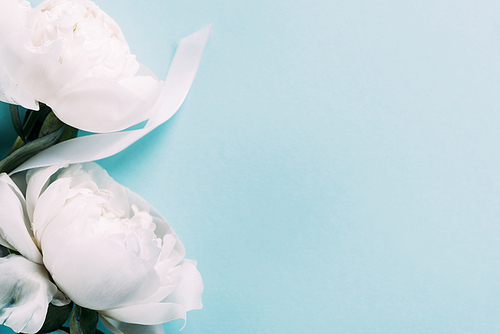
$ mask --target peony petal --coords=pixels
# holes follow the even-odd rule
[[[71,301],[65,294],[58,290],[56,294],[53,297],[51,303],[55,305],[56,306],[63,306],[68,305]]]
[[[140,98],[145,101],[149,101],[152,105],[157,100],[163,86],[163,83],[156,80],[152,77],[148,76],[134,76],[134,77],[123,79],[117,82],[122,86],[130,90],[136,94]],[[150,118],[151,114],[146,118]]]
[[[38,110],[38,103],[34,99],[32,94],[20,88],[16,81],[11,77],[2,63],[0,61],[0,101],[12,104],[20,105],[28,109]]]
[[[156,225],[155,233],[159,238],[163,238],[166,234],[170,234],[178,239],[175,233],[170,226],[166,220],[162,217],[160,213],[145,200],[140,196],[124,186],[128,198],[128,202],[137,206],[139,210],[148,212],[153,218]],[[180,241],[175,247],[178,253],[182,255],[181,258],[185,256],[185,251],[184,247]]]
[[[22,0],[2,0],[0,3],[0,46],[6,38],[11,34],[19,31],[24,29],[26,23],[28,19],[30,9],[32,9],[28,1]]]
[[[67,84],[54,95],[47,98],[44,102],[51,106],[57,117],[67,124],[86,131],[97,132],[109,132],[122,130],[141,122],[152,116],[153,107],[159,94],[162,83],[156,82],[157,87],[151,95],[131,90],[115,82],[99,78],[89,77]],[[132,84],[127,82],[130,87],[136,87]],[[148,87],[152,84],[148,81]],[[147,101],[141,97],[148,98]]]
[[[181,264],[183,270],[179,277],[176,289],[162,302],[181,304],[185,310],[188,311],[195,309],[201,309],[203,306],[201,298],[204,288],[201,276],[199,272],[196,268],[196,261],[184,259]]]
[[[31,221],[33,225],[34,235],[38,243],[41,243],[41,237],[46,226],[60,211],[63,207],[70,194],[70,180],[64,179],[62,180],[57,180],[50,185],[42,194],[39,198],[35,207]],[[71,221],[66,222],[71,224]]]
[[[114,195],[110,198],[110,202],[113,207],[128,212],[127,217],[131,217],[133,212],[129,212],[132,205],[136,205],[140,211],[146,211],[153,217],[156,227],[155,234],[161,238],[168,234],[176,239],[175,250],[179,255],[179,261],[184,257],[185,253],[184,247],[166,220],[145,200],[140,196],[117,182],[100,166],[94,162],[83,163],[81,168],[91,175],[92,179],[100,189],[104,189],[109,191]],[[70,168],[67,168],[61,174],[61,176],[66,176],[65,172]]]
[[[136,76],[147,76],[151,77],[155,80],[158,81],[158,78],[153,71],[143,64],[141,63],[139,63],[140,66],[138,72],[137,70]]]
[[[48,230],[48,232],[61,229],[77,220],[93,214],[97,216],[100,214],[96,211],[99,208],[95,206],[82,206],[75,202],[65,203],[76,196],[80,192],[70,188],[71,179],[58,179],[47,188],[38,199],[33,215],[32,221],[35,238],[42,248],[42,239],[46,230]],[[99,202],[103,199],[96,197],[94,202]]]
[[[94,236],[91,226],[100,221],[101,212],[101,204],[105,201],[102,197],[88,194],[88,189],[70,189],[69,186],[71,180],[66,178],[59,179],[52,183],[40,197],[37,203],[33,217],[33,223],[36,240],[38,240],[46,258],[44,264],[50,268],[52,257],[47,257],[47,249],[44,248],[49,239],[52,235],[63,236],[61,242],[65,242],[69,238],[78,237],[87,232]]]
[[[167,259],[172,261],[172,265],[176,265],[183,259],[185,255],[185,251],[184,247],[182,243],[179,239],[176,234],[172,232],[163,237],[163,243],[162,250],[160,256],[160,262]]]
[[[54,235],[48,240],[43,239],[44,261],[55,282],[65,294],[77,304],[88,309],[100,310],[128,305],[149,297],[159,288],[160,282],[158,275],[153,267],[112,241],[99,238],[85,237],[75,238],[65,244],[63,230],[59,236]]]
[[[59,57],[63,44],[63,40],[57,40],[48,45],[28,50],[27,45],[30,43],[33,30],[29,29],[25,29],[17,33],[12,34],[6,38],[5,42],[0,48],[0,60],[4,65],[8,72],[21,88],[33,94],[34,98],[39,101],[46,102],[48,98],[53,96],[63,87],[70,83],[88,76],[88,59],[81,47],[77,48],[72,58],[64,64],[59,64]]]
[[[173,303],[150,303],[148,304],[143,304],[135,305],[119,308],[100,311],[103,316],[123,322],[145,325],[153,325],[160,324],[177,319],[186,319],[186,311],[181,305]]]
[[[0,174],[0,236],[23,255],[30,260],[37,263],[42,263],[42,257],[30,234],[30,226],[27,215],[25,213],[25,206],[24,201],[20,195],[20,191],[6,174]]]
[[[22,206],[24,211],[26,211],[25,200],[22,192],[18,187],[16,183],[6,174],[1,172],[0,177],[0,182],[6,183],[11,188],[13,192],[17,197]],[[26,225],[29,230],[29,223]]]
[[[55,165],[44,168],[33,169],[29,170],[26,176],[27,183],[26,198],[26,202],[27,210],[30,221],[33,221],[33,215],[37,201],[41,194],[44,189],[48,186],[48,182],[51,176],[59,169],[68,165]]]
[[[17,332],[30,333],[35,333],[39,331],[43,324],[45,319],[49,303],[56,292],[57,288],[54,284],[50,282],[48,274],[44,267],[28,260],[21,256],[13,255],[9,255],[0,259],[0,280],[2,284],[0,291],[0,322]]]
[[[100,166],[96,163],[92,162],[81,164],[81,168],[90,175],[92,179],[97,185],[99,189],[104,189],[109,191],[112,193],[112,197],[109,199],[109,203],[114,207],[112,208],[118,209],[124,212],[126,217],[131,218],[130,207],[131,203],[129,201],[127,194],[127,188],[117,182]]]
[[[2,237],[1,235],[2,233],[0,228],[0,246],[14,250],[16,248],[13,246],[3,238]],[[8,253],[6,254],[4,255],[6,255],[10,254]]]
[[[143,301],[141,301],[142,304],[159,303],[163,300],[175,290],[176,286],[172,285],[167,285],[169,286],[161,286],[157,291],[157,292]]]
[[[115,334],[165,334],[164,328],[161,324],[155,325],[140,325],[121,322],[113,319],[104,317],[105,316],[99,315],[102,322],[106,327],[108,329]]]

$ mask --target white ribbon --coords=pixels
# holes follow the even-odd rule
[[[113,155],[123,150],[172,117],[181,106],[187,95],[194,79],[213,25],[209,25],[189,36],[181,39],[175,53],[161,93],[154,107],[158,109],[142,129],[112,133],[94,134],[69,140],[53,146],[37,154],[15,169],[11,174],[30,169],[58,164],[77,163],[99,160]]]

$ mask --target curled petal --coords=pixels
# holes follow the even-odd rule
[[[63,306],[67,305],[72,301],[65,295],[61,291],[57,291],[57,292],[53,297],[51,303],[55,305],[56,306]]]
[[[137,194],[133,192],[124,186],[128,200],[128,203],[133,204],[137,206],[139,210],[148,212],[153,218],[154,222],[156,226],[155,233],[159,238],[163,238],[165,235],[169,234],[173,236],[177,239],[177,243],[175,245],[175,251],[179,254],[180,258],[185,257],[185,250],[183,244],[179,241],[177,236],[168,223],[155,208],[150,205],[147,201]]]
[[[165,334],[164,328],[161,324],[155,325],[142,325],[126,323],[122,322],[109,318],[107,318],[101,315],[100,318],[102,322],[109,330],[115,334]]]
[[[139,63],[140,66],[138,72],[137,70],[136,76],[148,76],[152,78],[157,81],[158,81],[158,77],[155,75],[153,71],[143,64],[141,63]]]
[[[135,93],[138,97],[145,101],[149,101],[151,104],[154,104],[158,97],[160,93],[162,87],[162,83],[150,76],[134,76],[134,77],[123,79],[119,81],[119,84],[124,87]],[[152,115],[150,115],[146,118],[148,118]]]
[[[27,182],[26,198],[26,202],[27,210],[30,221],[33,221],[33,216],[36,205],[39,198],[41,194],[46,188],[48,186],[48,182],[51,176],[64,165],[55,165],[44,168],[33,169],[29,170],[26,176]]]
[[[46,240],[42,246],[44,253],[44,263],[51,274],[55,282],[66,295],[77,304],[83,307],[96,310],[118,307],[131,304],[149,297],[159,288],[160,282],[158,275],[152,266],[145,261],[130,252],[126,251],[118,244],[110,240],[88,237],[75,238],[64,244],[64,230],[60,236],[54,235]]]
[[[117,182],[99,165],[93,162],[89,162],[81,165],[73,165],[68,168],[64,169],[59,177],[67,177],[72,179],[71,187],[81,187],[81,183],[88,181],[89,176],[92,182],[94,182],[99,189],[103,189],[109,191],[112,195],[109,201],[110,204],[113,208],[124,212],[127,217],[130,217],[130,206],[125,187]]]
[[[64,205],[66,201],[75,193],[69,187],[70,180],[64,179],[59,179],[52,183],[43,193],[39,198],[33,214],[32,223],[35,239],[43,248],[42,238],[47,230],[52,231],[57,230],[72,223],[72,221],[79,218],[79,214],[83,214],[82,208],[74,203],[69,203],[69,205]],[[61,213],[63,210],[66,214],[62,217]],[[65,221],[58,220],[57,217],[63,218]],[[57,221],[63,225],[55,223]],[[69,217],[74,218],[71,221]]]
[[[21,256],[13,255],[9,255],[0,259],[0,281],[2,284],[0,291],[0,322],[17,332],[30,333],[35,333],[39,331],[43,324],[45,319],[49,303],[57,292],[57,288],[54,284],[50,282],[48,274],[44,267],[28,260]]]
[[[136,205],[140,211],[148,212],[151,215],[156,226],[155,233],[159,238],[163,238],[167,233],[174,241],[172,245],[172,252],[175,252],[175,258],[178,259],[177,264],[185,255],[185,250],[183,245],[166,220],[160,214],[157,210],[150,205],[147,201],[137,194],[117,182],[100,166],[92,161],[81,165],[81,170],[89,173],[99,189],[104,189],[110,191],[113,195],[110,200],[110,204],[115,208],[128,212],[127,216],[130,217],[133,212],[129,212],[132,205]],[[73,165],[62,171],[60,177],[70,177],[74,180],[78,179],[76,173],[72,168],[78,165]],[[30,202],[28,198],[28,207]]]
[[[12,104],[20,105],[28,109],[38,110],[38,103],[34,99],[32,94],[22,89],[14,79],[10,75],[4,66],[0,61],[0,101]]]
[[[63,40],[56,40],[49,45],[30,50],[26,47],[30,40],[33,30],[29,29],[25,29],[7,37],[4,43],[0,48],[0,60],[4,65],[8,72],[21,88],[32,93],[34,98],[39,101],[46,102],[49,97],[53,96],[62,88],[70,83],[88,76],[88,58],[81,49],[81,47],[76,49],[72,58],[67,62],[63,64],[59,63],[59,59],[63,44]]]
[[[9,243],[9,242],[2,237],[3,231],[2,232],[0,228],[0,246],[2,249],[1,255],[0,257],[10,254],[8,250],[6,249],[10,249],[14,250],[16,248]]]
[[[195,309],[201,309],[203,306],[201,298],[204,288],[201,276],[199,272],[196,268],[196,261],[184,259],[181,263],[182,271],[178,277],[176,289],[167,297],[162,302],[181,304],[185,310],[188,311]]]
[[[177,319],[186,319],[186,310],[181,305],[173,303],[151,303],[149,304],[143,304],[135,305],[119,308],[100,311],[103,316],[123,322],[144,325],[153,325],[160,324]]]
[[[105,79],[90,77],[70,83],[65,86],[54,95],[46,98],[44,102],[51,106],[55,114],[65,123],[80,129],[93,132],[108,132],[122,130],[150,118],[153,107],[159,95],[163,83],[156,81],[150,77],[136,77],[124,80],[122,84]]]
[[[38,249],[33,240],[33,236],[31,233],[31,227],[26,213],[25,204],[18,188],[6,174],[0,174],[0,232],[1,238],[5,240],[9,244],[27,258],[36,263],[42,263],[42,257]],[[4,246],[10,247],[8,244]]]

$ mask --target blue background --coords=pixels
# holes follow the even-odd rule
[[[112,177],[144,197],[166,217],[187,247],[187,258],[196,259],[205,284],[204,310],[189,312],[184,334],[199,333],[495,333],[500,331],[500,205],[500,3],[496,1],[400,1],[396,0],[250,1],[99,0],[97,4],[120,24],[134,54],[163,79],[179,39],[213,22],[215,26],[188,98],[173,119],[115,157],[99,161]],[[15,135],[9,126],[1,125],[0,140],[9,147]],[[166,324],[167,333],[176,333],[183,321]],[[7,111],[1,115],[3,124],[10,122]]]

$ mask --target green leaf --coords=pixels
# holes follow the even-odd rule
[[[55,131],[60,128],[64,125],[64,123],[58,119],[56,115],[51,111],[50,111],[46,117],[40,129],[38,137],[40,138],[45,136]]]
[[[23,132],[25,137],[27,138],[30,136],[33,129],[38,121],[39,118],[45,114],[40,110],[38,111],[28,110],[25,116],[25,118],[23,128]],[[40,108],[42,108],[43,104],[40,104]]]
[[[98,316],[96,311],[87,309],[76,305],[71,316],[70,323],[70,334],[95,334],[98,321]]]
[[[23,142],[26,142],[25,135],[24,137],[23,125],[22,123],[19,114],[18,107],[19,106],[10,104],[10,111],[13,124],[14,128],[16,132]]]
[[[0,257],[2,257],[6,256],[10,254],[9,249],[1,245],[0,246]]]
[[[10,254],[21,255],[18,251],[14,250],[15,249],[6,248],[9,253]]]
[[[9,154],[6,158],[0,161],[0,172],[4,172],[9,173],[33,156],[43,150],[57,143],[59,140],[64,130],[64,126],[59,129],[41,138],[39,138],[22,146],[13,152]]]
[[[59,141],[60,142],[62,142],[71,139],[76,138],[78,134],[78,129],[73,127],[66,124],[65,130],[64,131]]]
[[[36,333],[38,334],[51,333],[57,330],[62,327],[69,317],[73,308],[73,303],[71,302],[70,304],[63,306],[58,307],[50,303],[47,315],[44,323],[40,331]]]

